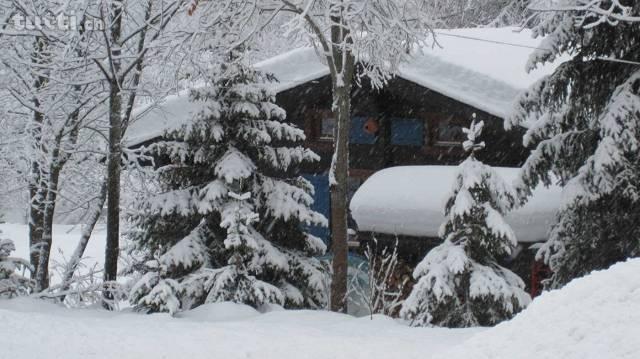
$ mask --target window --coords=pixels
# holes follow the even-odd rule
[[[376,133],[368,130],[367,125],[369,121],[374,121],[375,119],[368,117],[353,117],[351,120],[351,126],[349,135],[349,139],[350,143],[355,144],[374,144],[377,138]]]
[[[326,116],[328,117],[323,117],[321,121],[320,131],[320,135],[319,139],[324,140],[331,140],[334,138],[335,124],[335,118],[331,116]]]
[[[424,146],[424,121],[415,119],[391,118],[391,145],[416,146]]]
[[[456,118],[452,115],[445,117],[437,123],[436,134],[436,145],[459,145],[465,140],[465,136],[462,129],[465,125],[462,121]]]

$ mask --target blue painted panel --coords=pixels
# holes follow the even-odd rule
[[[319,175],[303,175],[303,177],[309,181],[313,185],[315,190],[314,199],[314,203],[312,206],[313,210],[322,214],[328,219],[330,215],[330,193],[328,175],[326,174]],[[309,226],[308,229],[309,233],[322,239],[327,244],[329,240],[329,227]]]
[[[350,136],[350,143],[355,144],[375,144],[376,136],[365,131],[364,126],[368,118],[369,117],[353,117],[351,120],[351,124],[349,136]]]
[[[391,118],[391,145],[418,146],[424,145],[424,121],[416,119],[411,119]]]

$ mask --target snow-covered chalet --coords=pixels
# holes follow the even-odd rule
[[[455,176],[455,168],[465,157],[461,144],[464,137],[461,128],[469,125],[472,114],[486,123],[482,139],[488,145],[478,159],[495,167],[507,179],[514,179],[529,150],[522,146],[523,128],[505,132],[502,121],[510,111],[515,97],[538,79],[554,70],[552,65],[527,73],[525,67],[529,56],[540,40],[532,39],[530,31],[511,28],[438,30],[438,44],[415,54],[412,61],[401,66],[397,75],[382,90],[373,90],[365,79],[360,86],[354,86],[350,135],[350,182],[352,227],[357,230],[352,243],[369,241],[374,236],[380,241],[398,241],[400,256],[410,267],[423,257],[427,250],[438,242],[437,231],[444,218],[443,212],[444,202]],[[321,161],[304,169],[305,175],[315,186],[315,209],[329,217],[330,205],[328,173],[332,151],[335,119],[331,111],[331,86],[328,67],[323,64],[313,48],[299,48],[255,64],[256,68],[273,74],[279,80],[274,89],[277,93],[277,103],[286,110],[289,121],[304,129],[307,136],[306,145],[321,156]],[[558,188],[538,188],[530,203],[507,217],[521,243],[517,256],[504,260],[535,288],[540,272],[534,262],[531,247],[544,240],[557,208],[560,192]],[[157,140],[165,130],[179,126],[189,120],[195,108],[185,92],[169,97],[162,105],[147,109],[129,129],[127,140],[131,146]],[[314,228],[315,235],[329,239],[327,228]]]

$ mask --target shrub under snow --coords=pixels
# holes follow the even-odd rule
[[[18,272],[24,270],[30,268],[29,263],[23,259],[11,257],[10,254],[15,250],[15,246],[12,240],[8,239],[0,239],[0,298],[11,298],[20,295],[25,295],[29,293],[31,288],[31,281]]]

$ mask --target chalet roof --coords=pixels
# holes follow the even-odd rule
[[[397,76],[440,93],[451,98],[502,118],[507,116],[517,95],[543,76],[552,72],[555,67],[554,64],[539,68],[530,73],[526,73],[525,66],[532,51],[540,43],[541,39],[532,39],[531,31],[512,28],[476,28],[476,29],[437,30],[437,45],[430,48],[416,49],[413,59],[408,63],[400,67]],[[330,74],[327,66],[323,64],[313,48],[307,47],[295,49],[261,62],[254,64],[257,69],[274,74],[279,81],[274,86],[275,92],[281,92]],[[137,143],[161,135],[165,129],[179,126],[190,119],[196,105],[189,103],[187,90],[169,97],[161,104],[152,108],[140,109],[139,113],[145,112],[128,130],[127,139],[130,143]]]
[[[456,166],[401,166],[384,169],[375,173],[362,184],[351,199],[350,208],[352,215],[358,226],[357,230],[389,234],[428,237],[437,237],[438,229],[445,219],[444,212],[445,203],[449,195],[458,170]],[[554,218],[562,197],[560,187],[554,186],[548,188],[541,185],[533,191],[532,197],[526,205],[509,213],[505,218],[514,231],[519,242],[538,242],[546,240],[550,226],[554,223]],[[508,182],[514,182],[518,176],[519,168],[494,167],[498,174]]]

